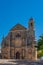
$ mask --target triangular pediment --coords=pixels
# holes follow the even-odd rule
[[[16,24],[11,30],[11,31],[18,30],[26,30],[28,28],[26,28],[20,24]]]

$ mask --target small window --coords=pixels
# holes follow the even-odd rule
[[[33,23],[31,23],[31,26],[33,26]]]
[[[17,34],[16,37],[21,37],[21,35],[19,34]]]

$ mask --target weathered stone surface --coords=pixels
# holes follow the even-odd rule
[[[3,39],[2,44],[2,49],[1,50],[2,54],[2,58],[6,59],[4,58],[9,59],[23,59],[36,60],[37,56],[36,58],[36,51],[37,51],[35,47],[36,43],[34,40],[35,40],[34,31],[34,24],[33,19],[29,21],[30,23],[29,22],[29,26],[28,30],[26,30],[28,29],[23,26],[19,24],[18,24],[12,28],[7,36]]]

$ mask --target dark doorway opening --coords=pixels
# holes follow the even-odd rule
[[[16,59],[20,59],[20,53],[18,51],[16,54]]]

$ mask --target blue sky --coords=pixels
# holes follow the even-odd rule
[[[43,35],[43,0],[0,0],[0,43],[1,43],[3,35],[6,36],[11,28],[16,24],[19,23],[25,26],[26,27],[28,27],[28,22],[31,16],[32,18],[33,16],[35,23],[35,33],[36,39],[39,39],[39,37],[42,33]]]

